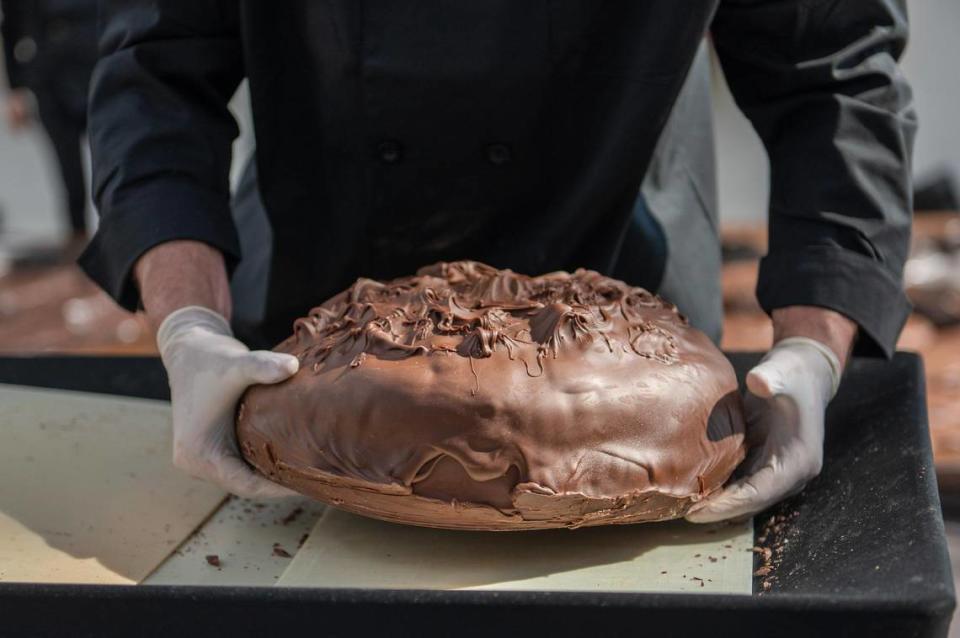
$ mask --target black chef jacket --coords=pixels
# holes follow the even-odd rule
[[[378,278],[407,274],[434,260],[469,258],[527,273],[586,267],[609,273],[624,254],[645,248],[622,243],[646,167],[699,42],[710,31],[734,96],[764,141],[771,162],[770,241],[758,283],[758,298],[766,311],[798,303],[833,308],[861,325],[861,347],[890,354],[909,309],[900,283],[910,226],[909,158],[914,124],[909,91],[896,65],[908,32],[904,5],[896,0],[624,1],[564,0],[413,0],[247,1],[119,0],[101,5],[101,56],[91,87],[90,125],[96,199],[103,221],[81,265],[126,308],[138,305],[130,268],[144,251],[165,240],[194,239],[216,246],[232,265],[241,257],[229,210],[230,143],[238,131],[225,105],[243,77],[249,78],[261,194],[274,230],[266,329],[276,340],[289,334],[291,320],[362,276]]]

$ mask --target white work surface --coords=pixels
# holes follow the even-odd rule
[[[233,497],[228,501],[157,569],[142,582],[147,585],[172,585],[181,584],[202,585],[269,586],[275,584],[292,560],[283,554],[294,555],[325,508],[322,504],[305,497],[294,497],[260,502]],[[216,556],[219,566],[209,565],[206,556]]]
[[[168,403],[90,394],[0,385],[0,581],[11,582],[132,584],[140,582],[219,506],[226,494],[214,486],[188,477],[171,465],[170,408]]]
[[[639,592],[751,593],[752,523],[697,526],[681,522],[535,532],[463,532],[410,527],[358,517],[301,497],[262,502],[226,497],[219,489],[178,472],[171,464],[169,403],[101,395],[0,385],[0,582],[114,583],[156,585],[270,585],[304,587],[573,590]]]
[[[679,521],[663,523],[521,532],[471,532],[428,529],[382,522],[327,508],[302,548],[277,583],[281,586],[375,588],[607,591],[612,592],[679,592],[751,594],[753,522],[702,526]]]

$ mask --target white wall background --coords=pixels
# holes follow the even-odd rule
[[[911,0],[909,4],[912,29],[912,38],[903,62],[904,69],[913,86],[920,127],[916,146],[915,165],[917,175],[944,165],[960,177],[960,11],[960,0]],[[0,213],[3,225],[0,229],[0,245],[7,245],[57,240],[66,230],[66,224],[60,213],[61,188],[52,168],[52,150],[39,127],[13,136],[0,121]],[[768,174],[765,154],[751,127],[734,105],[719,71],[714,79],[720,209],[724,223],[760,223],[765,218]],[[249,113],[244,110],[246,92],[241,89],[234,101],[243,135],[235,146],[237,159],[247,157],[251,142]]]

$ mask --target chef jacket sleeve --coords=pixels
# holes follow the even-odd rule
[[[909,88],[897,64],[906,42],[908,28],[905,3],[895,0],[723,0],[711,26],[715,47],[735,99],[761,137],[769,157],[771,175],[769,249],[760,266],[756,295],[765,311],[792,305],[812,305],[836,310],[859,324],[858,353],[891,355],[911,307],[903,291],[902,270],[908,252],[912,204],[910,178],[911,148],[916,125]]]
[[[27,8],[22,1],[14,0],[0,0],[0,12],[2,12],[2,22],[0,22],[0,36],[3,42],[3,51],[8,84],[11,89],[23,88],[25,81],[23,75],[22,64],[16,59],[15,49],[19,41],[24,37],[23,28],[23,11]]]
[[[222,251],[231,269],[240,257],[239,244],[229,209],[229,175],[231,143],[239,131],[226,106],[244,74],[238,36],[235,0],[195,0],[108,0],[100,3],[99,26],[100,58],[90,83],[89,131],[93,168],[93,194],[100,213],[100,227],[80,262],[87,274],[128,310],[136,307],[140,297],[130,275],[135,262],[148,249],[163,242],[181,239],[202,241]]]

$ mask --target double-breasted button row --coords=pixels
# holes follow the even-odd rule
[[[387,164],[395,164],[401,161],[403,157],[403,147],[397,140],[381,140],[377,145],[376,150],[377,156],[382,163]],[[486,146],[484,150],[485,157],[489,163],[495,166],[501,166],[509,163],[512,159],[512,152],[509,146],[501,143],[493,143]]]

